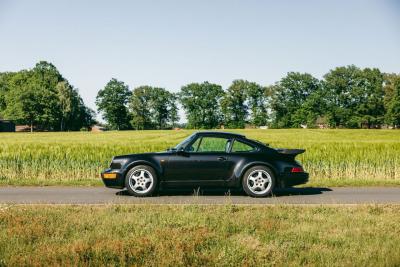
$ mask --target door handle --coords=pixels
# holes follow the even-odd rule
[[[221,157],[223,156],[216,158],[220,161],[224,161],[228,159],[225,157]]]

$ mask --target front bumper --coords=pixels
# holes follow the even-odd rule
[[[294,173],[288,172],[289,173],[284,173],[281,177],[281,187],[287,187],[304,184],[308,182],[309,178],[309,174],[305,172]]]
[[[124,175],[119,170],[109,169],[105,169],[101,174],[101,178],[106,187],[115,188],[121,189],[125,187],[124,179]]]

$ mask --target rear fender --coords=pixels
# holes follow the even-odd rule
[[[279,171],[271,164],[267,162],[258,161],[256,162],[252,162],[245,165],[241,170],[241,171],[236,174],[237,179],[241,184],[241,181],[242,177],[246,171],[250,168],[254,166],[258,166],[259,165],[267,167],[272,171],[274,175],[276,180],[280,179],[279,178]]]

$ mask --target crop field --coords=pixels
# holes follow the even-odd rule
[[[116,155],[143,152],[162,151],[169,147],[174,146],[194,131],[185,130],[175,131],[129,131],[96,133],[84,132],[56,133],[0,133],[0,184],[5,185],[100,185],[99,172],[108,166],[112,157]],[[248,137],[267,143],[272,147],[303,148],[308,151],[297,158],[311,175],[309,185],[316,186],[375,185],[400,185],[400,131],[392,130],[322,130],[304,129],[254,130],[228,130],[244,134]]]
[[[400,206],[393,205],[387,206],[367,205],[347,206],[237,206],[228,204],[220,206],[148,206],[138,205],[54,206],[29,205],[25,206],[0,206],[0,266],[141,266],[301,266],[398,266],[400,262],[400,227]]]

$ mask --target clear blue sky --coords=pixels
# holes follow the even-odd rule
[[[386,72],[400,72],[400,1],[393,0],[369,1],[269,1],[239,0],[123,1],[81,1],[75,0],[39,1],[0,0],[0,71],[13,71],[33,67],[36,62],[43,60],[51,61],[71,83],[78,88],[85,102],[93,109],[96,93],[113,77],[122,80],[132,88],[143,84],[164,87],[171,91],[177,91],[185,83],[208,81],[221,84],[225,89],[233,79],[247,79],[265,85],[273,83],[290,71],[308,72],[319,78],[325,73],[336,66],[352,64],[362,67],[377,67]]]

